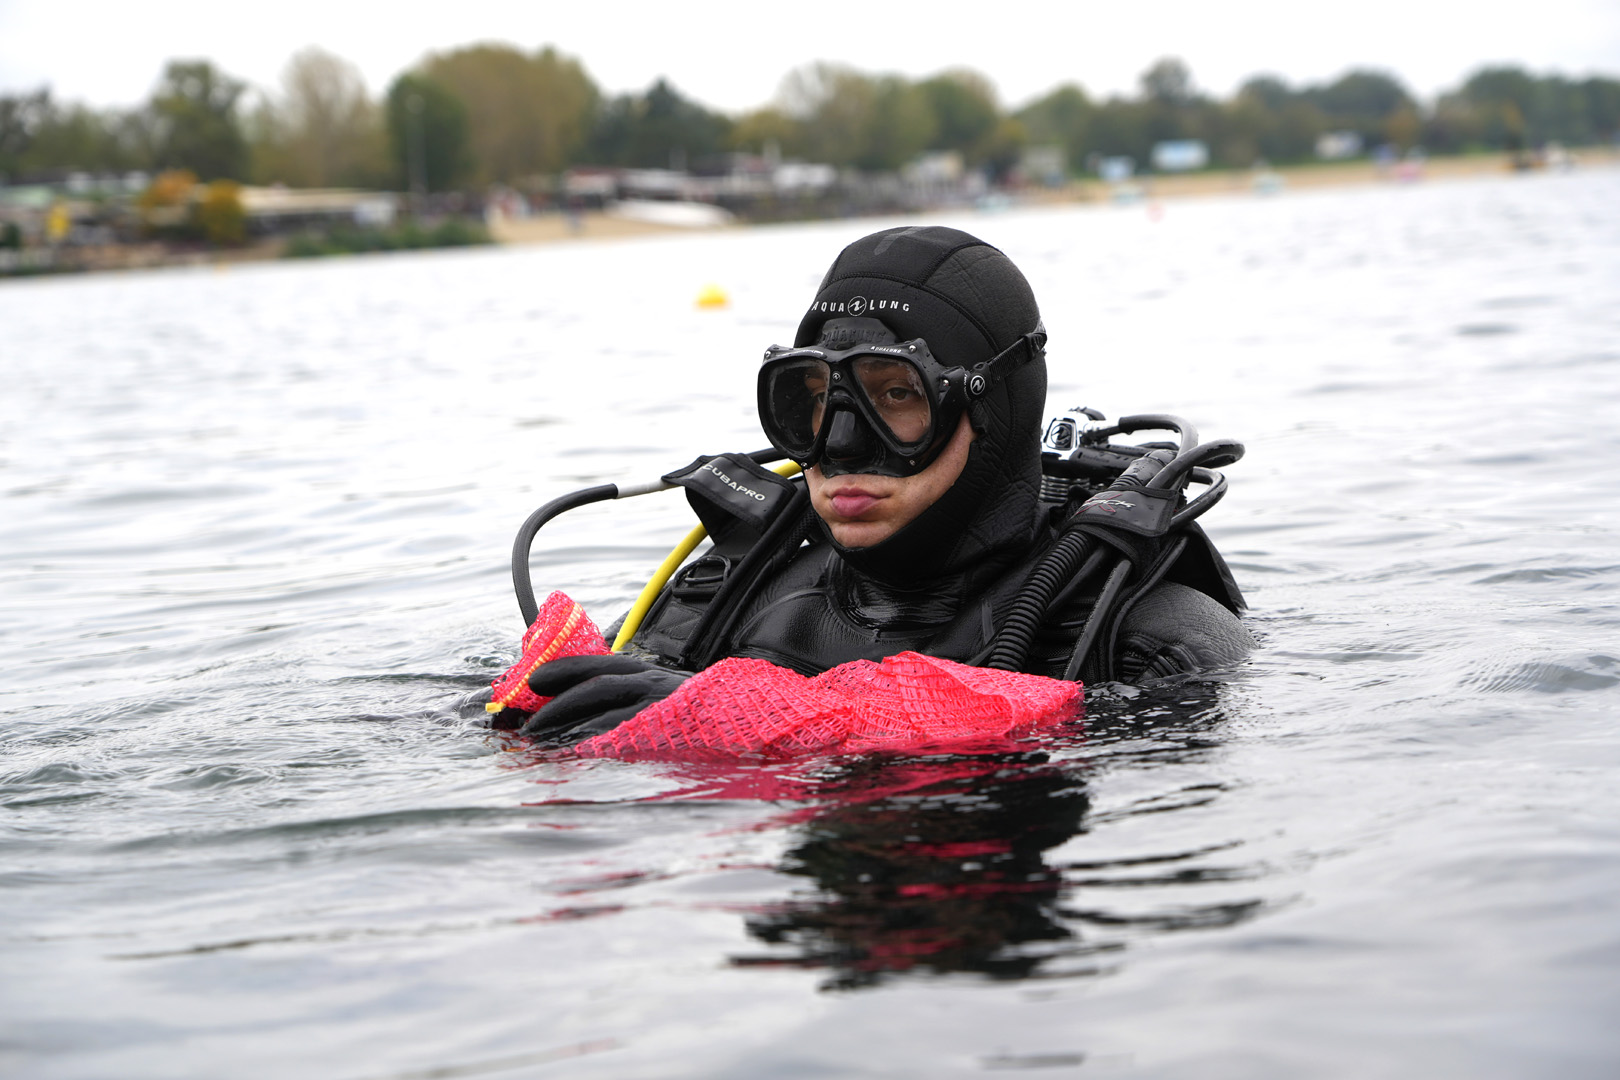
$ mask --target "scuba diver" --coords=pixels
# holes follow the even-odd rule
[[[680,569],[615,654],[561,657],[534,669],[528,686],[549,701],[535,713],[496,718],[547,744],[568,745],[606,731],[672,692],[691,674],[727,657],[753,657],[811,676],[855,659],[879,660],[907,650],[978,666],[1071,679],[1135,681],[1228,666],[1244,658],[1253,643],[1238,616],[1246,605],[1226,565],[1194,519],[1225,492],[1225,479],[1211,470],[1241,457],[1242,446],[1228,439],[1202,444],[1184,421],[1161,415],[1124,418],[1113,425],[1061,418],[1043,433],[1046,394],[1045,329],[1027,279],[1005,254],[974,236],[943,226],[890,228],[853,242],[834,260],[789,346],[766,350],[756,386],[760,421],[775,451],[701,458],[663,480],[682,487],[714,544],[707,554]],[[528,525],[513,560],[526,620],[536,617],[527,571]],[[1182,443],[1119,446],[1108,435],[1174,428]],[[803,468],[803,478],[789,479],[763,464],[785,458]],[[1208,489],[1191,502],[1183,492],[1190,479]]]

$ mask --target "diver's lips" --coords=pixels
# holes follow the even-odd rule
[[[834,492],[830,496],[830,501],[835,512],[842,518],[855,519],[882,501],[880,497],[859,489],[848,489]]]

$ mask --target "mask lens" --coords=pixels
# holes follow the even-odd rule
[[[931,403],[921,374],[915,366],[904,360],[883,356],[864,356],[853,362],[856,379],[878,417],[898,445],[907,446],[926,444],[930,439],[933,416]]]
[[[783,360],[767,368],[765,401],[768,409],[768,419],[775,429],[771,434],[778,440],[781,449],[797,455],[807,454],[814,444],[822,419],[827,395],[829,368],[825,362],[810,358]]]

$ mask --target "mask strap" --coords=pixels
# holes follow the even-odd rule
[[[1047,337],[1043,324],[1039,323],[1035,329],[1022,335],[994,357],[973,367],[969,380],[969,391],[975,397],[981,396],[995,382],[1010,376],[1013,371],[1043,353]]]

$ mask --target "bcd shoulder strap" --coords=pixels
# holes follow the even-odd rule
[[[717,548],[730,543],[734,536],[743,541],[744,548],[752,546],[794,492],[790,481],[763,467],[744,454],[723,454],[715,456],[700,456],[686,467],[664,475],[664,482],[682,487],[691,506],[705,527]]]
[[[762,466],[743,453],[698,457],[690,465],[665,475],[662,480],[684,488],[688,501],[713,541],[713,548],[677,572],[648,614],[635,638],[635,644],[671,663],[688,662],[694,635],[702,635],[709,607],[779,516],[794,504],[795,484]]]

